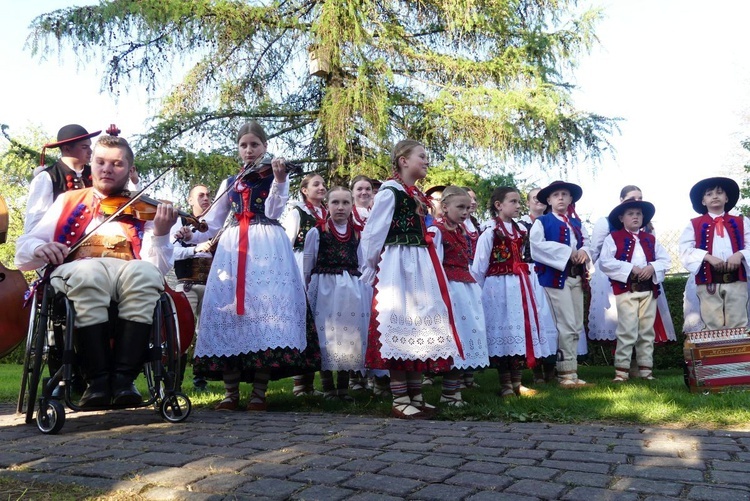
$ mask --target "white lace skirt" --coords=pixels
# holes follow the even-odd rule
[[[522,295],[519,277],[515,275],[487,276],[483,290],[482,301],[484,306],[489,357],[526,355],[527,346],[525,331],[524,302],[531,316],[533,308],[530,298]],[[534,291],[533,295],[539,322],[539,330],[532,315],[530,319],[533,354],[535,358],[543,358],[557,352],[557,331],[552,313],[545,294],[533,272],[529,277]]]
[[[376,288],[378,333],[381,344],[381,356],[386,359],[417,360],[423,361],[459,357],[453,336],[447,309],[440,292],[435,269],[427,249],[423,247],[400,245],[385,246],[379,265]],[[443,267],[439,265],[437,272],[444,274]]]
[[[321,366],[323,370],[360,370],[364,368],[364,359],[371,306],[371,295],[370,288],[356,277],[351,276],[347,271],[341,275],[331,274],[313,274],[308,288],[308,297],[315,320],[321,352]]]
[[[489,365],[484,311],[482,305],[482,290],[478,284],[453,281],[449,281],[448,286],[452,303],[455,325],[461,341],[465,359],[454,357],[453,368],[464,369],[485,367]]]
[[[271,348],[296,348],[303,350],[306,346],[306,298],[302,282],[289,241],[281,226],[254,224],[249,227],[249,247],[247,257],[245,287],[245,315],[237,315],[236,294],[239,239],[239,226],[229,227],[220,239],[208,279],[200,319],[200,327],[195,351],[196,357],[211,356],[228,356],[261,351]]]

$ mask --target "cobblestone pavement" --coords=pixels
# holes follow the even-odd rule
[[[32,425],[26,425],[9,404],[0,407],[0,475],[30,481],[74,483],[105,490],[137,494],[146,499],[218,500],[247,498],[325,500],[523,500],[544,499],[585,500],[655,500],[678,499],[719,501],[750,499],[750,432],[532,423],[462,422],[423,422],[329,414],[222,412],[198,409],[182,424],[165,424],[155,412],[147,409],[70,414],[60,435],[44,436]]]

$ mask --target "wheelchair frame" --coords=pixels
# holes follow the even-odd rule
[[[26,423],[32,423],[36,409],[36,425],[43,434],[57,434],[65,424],[65,406],[74,411],[93,411],[154,406],[165,421],[176,423],[184,421],[189,415],[192,408],[190,400],[178,387],[181,370],[180,363],[180,343],[170,305],[170,300],[166,292],[162,294],[154,309],[154,320],[143,370],[148,386],[149,398],[134,406],[109,406],[83,409],[71,400],[71,384],[75,362],[75,355],[73,339],[75,315],[74,305],[67,297],[63,296],[64,313],[56,310],[57,295],[53,287],[46,282],[32,296],[31,317],[27,334],[23,373],[16,412],[25,414]],[[54,329],[64,324],[62,357],[60,368],[50,377],[42,377],[55,341]],[[55,398],[52,393],[59,387],[62,391],[62,399]]]

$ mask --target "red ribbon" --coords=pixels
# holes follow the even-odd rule
[[[723,217],[719,216],[714,219],[715,226],[716,232],[720,238],[724,237],[725,233],[724,229],[725,229]]]
[[[517,231],[515,223],[513,223],[513,235],[510,235],[504,225],[503,221],[498,220],[497,224],[510,241],[510,247],[513,260],[513,264],[512,269],[513,273],[519,277],[524,315],[524,326],[526,345],[526,360],[529,368],[535,367],[536,363],[536,359],[534,355],[531,320],[531,314],[529,311],[529,301],[531,304],[531,309],[533,314],[537,332],[540,332],[538,313],[534,293],[529,276],[530,276],[530,269],[528,263],[523,262],[518,248],[513,241],[521,238],[520,233]]]
[[[247,208],[241,214],[235,214],[235,218],[239,221],[239,248],[237,278],[236,289],[237,315],[244,315],[245,311],[244,305],[245,297],[246,264],[249,245],[248,231],[250,222],[255,215],[249,208],[250,206],[249,202],[250,196],[252,190],[248,189],[241,192],[243,200],[243,206]]]
[[[432,235],[426,232],[423,225],[422,231],[425,237],[425,240],[428,245],[428,250],[433,266],[435,270],[438,283],[442,298],[448,310],[449,322],[451,327],[452,333],[460,358],[465,359],[463,350],[460,338],[455,327],[454,317],[446,279],[438,256],[434,244]],[[422,223],[424,226],[424,221],[422,218]]]

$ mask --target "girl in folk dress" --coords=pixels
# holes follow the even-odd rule
[[[366,222],[369,217],[370,211],[372,207],[374,195],[373,194],[373,185],[371,179],[363,175],[358,175],[353,178],[350,185],[354,200],[354,206],[352,212],[353,222],[357,230],[361,232],[364,228]]]
[[[310,229],[316,226],[325,224],[327,217],[327,212],[323,202],[327,192],[323,178],[319,174],[312,173],[305,176],[300,183],[300,193],[302,201],[295,204],[286,214],[282,222],[288,237],[292,244],[295,258],[299,271],[301,279],[304,280],[303,271],[303,253],[305,238]],[[307,373],[294,376],[293,396],[301,397],[307,395],[320,395],[314,388],[314,373]]]
[[[477,205],[477,199],[475,191],[470,187],[462,187],[467,193],[471,201],[468,216],[463,223],[463,228],[466,233],[466,238],[469,245],[469,266],[473,261],[480,232],[480,224],[475,216]],[[474,381],[474,372],[469,370],[464,370],[462,376],[460,387],[461,389],[468,388],[479,388],[479,384]]]
[[[253,389],[249,405],[250,410],[266,410],[265,392],[268,380],[287,377],[300,372],[317,370],[319,366],[319,349],[314,329],[306,331],[306,304],[304,287],[284,230],[277,221],[288,199],[288,179],[283,158],[274,158],[271,171],[244,173],[242,177],[232,176],[222,183],[215,205],[205,216],[210,230],[200,238],[210,238],[221,228],[229,212],[234,214],[233,222],[221,235],[206,286],[196,350],[196,372],[208,375],[222,374],[225,386],[225,397],[216,408],[220,410],[236,410],[239,406],[239,380],[253,380]],[[238,134],[238,149],[243,165],[253,164],[266,153],[267,139],[263,128],[254,121],[242,126]]]
[[[494,190],[490,202],[490,211],[495,219],[495,227],[487,230],[480,236],[474,261],[470,271],[483,287],[482,301],[484,306],[490,365],[497,368],[501,386],[500,397],[532,395],[536,392],[521,385],[522,357],[532,369],[537,358],[544,358],[555,352],[557,332],[549,306],[544,293],[528,263],[523,261],[524,248],[528,243],[528,235],[524,228],[514,221],[520,210],[520,196],[516,188],[502,187]]]
[[[595,270],[591,279],[591,302],[589,312],[588,322],[589,337],[594,340],[605,341],[616,341],[616,333],[618,318],[615,297],[608,277],[602,272],[599,258],[604,241],[612,229],[608,217],[602,217],[595,223],[591,237],[592,260],[595,264]],[[657,316],[654,327],[656,334],[654,343],[662,343],[676,340],[675,330],[671,317],[662,284],[660,284],[661,291],[657,299]],[[643,198],[642,191],[636,185],[628,185],[622,188],[620,195],[620,203],[629,198],[640,202]],[[638,373],[638,367],[634,356],[632,360],[631,374],[636,377]],[[649,233],[653,233],[653,228],[650,223],[645,230]]]
[[[454,358],[463,356],[455,328],[445,274],[431,239],[426,232],[424,220],[428,205],[425,195],[414,185],[427,174],[428,160],[424,147],[416,141],[404,140],[395,145],[391,158],[395,177],[384,183],[376,196],[371,214],[362,236],[363,280],[375,287],[366,358],[366,367],[390,370],[393,397],[392,416],[409,419],[424,419],[430,417],[434,408],[425,403],[422,393],[422,372],[432,370],[447,372],[452,368]]]
[[[337,185],[328,194],[329,218],[325,226],[313,228],[306,235],[304,251],[304,272],[308,286],[308,297],[315,319],[321,350],[321,378],[326,399],[353,400],[348,395],[349,371],[364,368],[364,353],[370,316],[371,294],[368,287],[359,280],[358,260],[359,233],[350,220],[352,212],[352,193],[347,189]],[[333,370],[338,371],[336,386],[333,380]]]
[[[470,249],[463,223],[468,217],[471,199],[464,189],[454,186],[449,186],[442,192],[441,203],[443,217],[427,230],[434,235],[434,243],[448,279],[448,286],[455,318],[456,327],[464,350],[464,359],[454,358],[453,369],[443,377],[443,389],[440,402],[451,406],[460,407],[464,405],[460,389],[461,370],[468,369],[473,370],[489,365],[484,315],[481,298],[482,290],[469,271]]]

